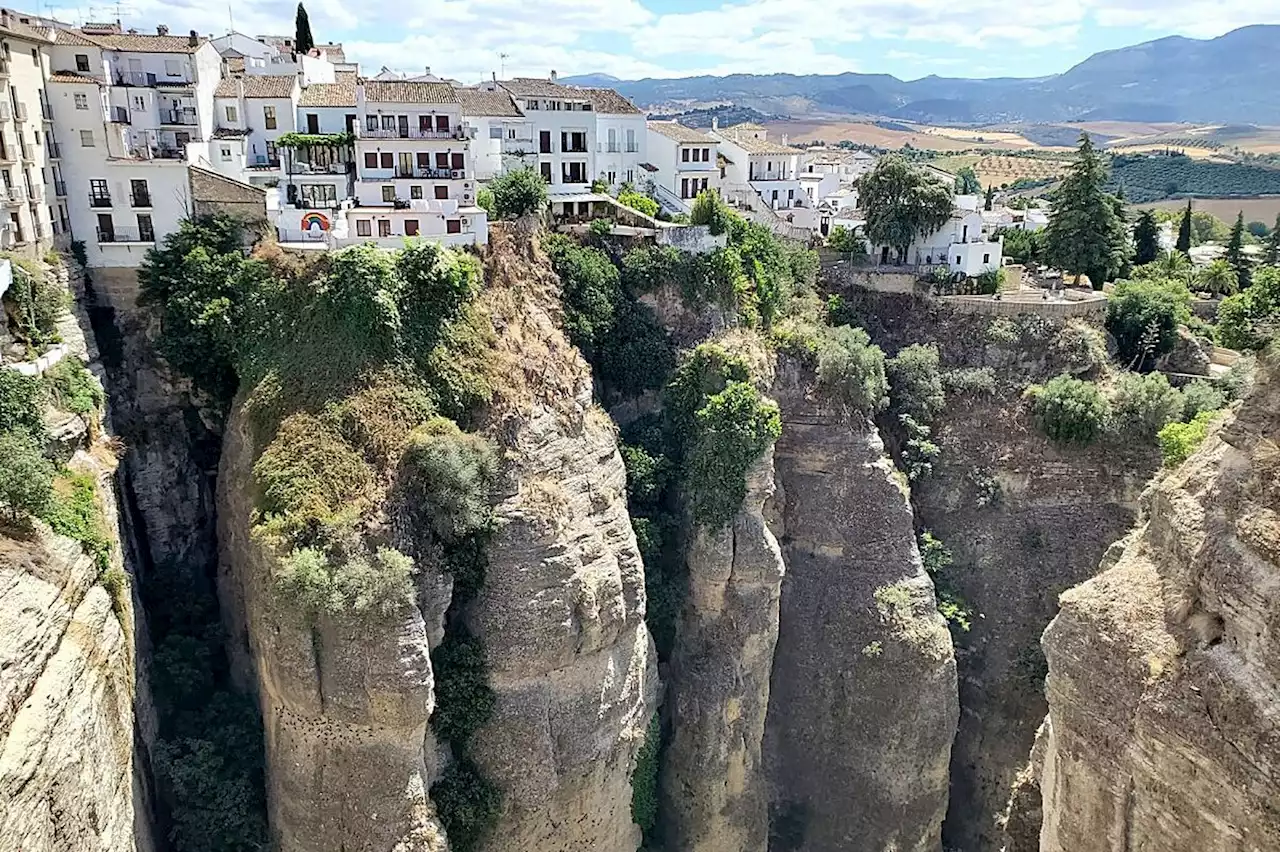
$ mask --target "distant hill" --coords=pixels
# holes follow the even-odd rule
[[[1125,198],[1135,204],[1172,197],[1191,196],[1222,197],[1252,197],[1264,195],[1280,195],[1280,170],[1249,164],[1208,162],[1183,156],[1118,155],[1112,159],[1108,187],[1110,191],[1123,190]]]
[[[766,113],[797,115],[809,113],[870,114],[915,121],[955,123],[1054,122],[1089,120],[1280,124],[1280,88],[1273,85],[1280,71],[1280,25],[1248,26],[1209,40],[1170,37],[1093,55],[1061,74],[1040,78],[999,78],[980,80],[930,76],[908,82],[884,74],[793,75],[789,74],[709,76],[621,81],[597,74],[568,79],[581,85],[609,85],[641,104],[668,112],[730,102]]]

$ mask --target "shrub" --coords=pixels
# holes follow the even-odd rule
[[[580,349],[588,360],[594,360],[598,343],[603,340],[612,328],[616,309],[622,297],[618,270],[607,255],[599,249],[579,246],[570,239],[562,236],[553,236],[546,241],[546,247],[554,268],[560,278],[565,330],[571,342]]]
[[[888,385],[886,377],[884,356],[879,347],[873,345],[864,329],[841,326],[823,330],[817,345],[817,375],[819,388],[832,400],[850,412],[871,416],[883,409],[888,404]]]
[[[729,350],[719,342],[700,343],[675,370],[665,390],[666,410],[680,439],[685,441],[696,427],[696,413],[711,395],[721,392],[732,382],[751,383],[752,377],[750,367],[745,358]]]
[[[696,521],[712,529],[718,529],[728,523],[739,510],[746,495],[745,477],[751,466],[781,434],[781,419],[777,404],[763,399],[755,387],[745,382],[733,381],[722,391],[710,396],[696,414],[696,433],[687,458],[688,484],[692,512]]]
[[[925,530],[920,535],[918,539],[923,566],[931,576],[936,576],[952,564],[953,558],[951,553],[940,540],[929,531]]]
[[[1069,320],[1056,334],[1053,339],[1053,351],[1063,362],[1063,369],[1075,375],[1090,375],[1099,371],[1109,361],[1104,335],[1099,329],[1083,321]]]
[[[595,365],[599,376],[605,385],[625,396],[630,396],[661,387],[674,367],[676,357],[667,332],[649,307],[639,302],[625,301],[615,313],[614,322],[599,350]]]
[[[44,373],[43,380],[56,406],[76,414],[85,415],[102,407],[105,401],[105,395],[101,382],[77,359],[67,356]]]
[[[1245,354],[1230,366],[1222,378],[1222,386],[1228,400],[1242,399],[1251,391],[1255,377],[1256,367],[1256,359],[1251,355]]]
[[[670,481],[672,472],[669,460],[666,456],[651,454],[642,447],[622,443],[619,448],[626,468],[628,497],[632,507],[655,506]]]
[[[1215,412],[1201,412],[1189,423],[1170,423],[1160,430],[1158,437],[1164,464],[1169,467],[1174,467],[1186,461],[1207,437],[1208,427],[1215,416]]]
[[[992,343],[999,345],[1015,345],[1021,338],[1021,331],[1016,323],[1012,319],[1002,316],[997,316],[990,321],[986,331],[986,338]]]
[[[993,268],[981,272],[976,278],[979,294],[988,295],[996,293],[1004,282],[1005,278],[1005,271],[1001,268]]]
[[[658,815],[659,799],[659,762],[661,739],[660,717],[655,713],[650,720],[643,743],[637,755],[636,764],[631,777],[632,789],[631,809],[633,821],[641,828],[645,843],[652,845]]]
[[[1220,409],[1226,404],[1227,398],[1226,393],[1212,382],[1202,379],[1194,379],[1182,388],[1183,406],[1181,420],[1190,421],[1203,412],[1214,412]]]
[[[489,496],[497,471],[496,455],[491,445],[481,436],[462,432],[454,423],[443,418],[435,418],[412,433],[402,459],[401,482],[404,497],[440,541],[450,544],[487,526],[491,513]]]
[[[26,376],[12,370],[0,369],[0,432],[22,432],[41,442],[45,439],[45,426],[41,412],[42,398],[40,382],[34,378]]]
[[[612,219],[593,219],[589,226],[589,232],[591,236],[596,242],[600,242],[613,233],[614,223]]]
[[[994,369],[989,367],[978,368],[960,368],[948,370],[942,374],[941,379],[943,385],[947,391],[963,397],[990,396],[996,392],[996,377]]]
[[[1185,402],[1181,392],[1171,386],[1164,374],[1156,373],[1144,375],[1132,373],[1124,373],[1117,382],[1110,402],[1113,414],[1112,422],[1117,430],[1133,435],[1143,440],[1152,440],[1166,424],[1181,418]]]
[[[866,241],[853,230],[837,224],[831,231],[827,239],[827,243],[830,248],[839,252],[864,258],[868,255]]]
[[[690,225],[708,225],[712,235],[720,235],[728,229],[733,214],[716,189],[700,191],[693,203],[689,217]]]
[[[1107,329],[1115,339],[1121,363],[1134,370],[1148,370],[1158,357],[1172,350],[1176,342],[1178,325],[1190,319],[1190,295],[1185,286],[1174,281],[1120,281],[1108,299],[1105,324]]]
[[[494,214],[502,219],[512,219],[542,211],[547,205],[547,188],[546,183],[538,172],[531,168],[520,168],[495,178],[490,182],[488,187],[493,197]]]
[[[1110,408],[1106,399],[1094,383],[1073,378],[1067,375],[1059,375],[1043,385],[1032,385],[1027,392],[1037,424],[1047,436],[1056,442],[1064,444],[1087,444],[1093,442],[1106,429],[1110,415]]]
[[[1280,314],[1280,270],[1273,267],[1263,267],[1257,270],[1249,287],[1241,293],[1227,297],[1219,304],[1216,324],[1218,341],[1224,346],[1241,350],[1259,350],[1275,337]]]
[[[480,640],[461,631],[451,631],[431,655],[435,680],[437,706],[429,722],[437,735],[457,748],[465,749],[473,736],[492,716],[496,698],[486,679],[486,656],[483,644]]]
[[[42,456],[40,448],[31,435],[24,432],[0,432],[0,503],[8,508],[12,520],[17,521],[24,516],[43,514],[50,504],[54,471],[51,463]]]
[[[17,257],[11,259],[14,268],[11,285],[3,297],[4,309],[0,311],[0,323],[6,313],[13,318],[16,336],[32,344],[37,345],[53,342],[57,339],[56,324],[67,308],[67,296],[38,265]]]
[[[450,849],[454,852],[477,852],[499,819],[502,807],[502,791],[484,777],[477,766],[466,757],[457,759],[446,768],[441,778],[431,787],[430,796],[437,808],[441,822],[447,833]]]
[[[941,453],[941,449],[932,439],[932,429],[927,425],[919,422],[910,415],[905,413],[898,416],[905,436],[902,452],[902,465],[908,482],[914,482],[932,473],[933,464]]]
[[[940,359],[937,347],[914,344],[903,348],[897,355],[885,361],[885,370],[889,385],[892,404],[899,413],[909,414],[917,420],[926,423],[932,421],[945,404],[945,394],[943,390],[939,365]]]
[[[486,211],[489,218],[496,218],[496,209],[494,197],[492,190],[487,187],[483,187],[478,190],[476,197],[476,202],[477,206]]]
[[[633,191],[622,191],[617,197],[618,202],[624,206],[650,217],[656,217],[660,208],[658,202],[646,195]]]
[[[110,569],[111,541],[106,528],[97,491],[97,482],[91,474],[79,473],[57,480],[43,517],[54,532],[74,539],[80,543],[83,551],[93,557],[101,575]]]
[[[392,615],[412,605],[416,595],[412,577],[416,570],[411,558],[392,548],[377,549],[372,559],[357,554],[335,566],[324,552],[315,548],[297,549],[281,559],[275,577],[276,590],[309,618],[325,615],[365,614]]]

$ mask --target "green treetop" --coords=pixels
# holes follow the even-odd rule
[[[858,188],[867,221],[865,232],[873,245],[885,245],[893,247],[897,253],[899,262],[905,262],[908,249],[914,238],[935,232],[949,219],[953,206],[952,188],[936,181],[899,155],[889,155],[879,160],[874,168],[859,179]]]
[[[956,171],[955,190],[956,194],[968,195],[980,193],[982,191],[980,183],[972,166],[964,166]]]
[[[312,36],[308,15],[303,4],[299,2],[297,8],[295,22],[295,50],[299,53],[307,54],[314,46],[314,40]]]
[[[1159,230],[1153,212],[1145,209],[1139,216],[1134,232],[1134,263],[1139,266],[1156,260],[1159,254]]]
[[[1263,263],[1270,266],[1274,266],[1280,264],[1280,214],[1278,214],[1275,225],[1268,236],[1264,249],[1263,256]]]
[[[1054,215],[1046,229],[1046,259],[1048,263],[1076,276],[1087,275],[1095,288],[1100,289],[1105,281],[1116,274],[1127,260],[1128,235],[1117,212],[1115,199],[1102,190],[1108,174],[1088,134],[1082,133],[1075,159],[1054,198]]]
[[[1175,247],[1177,251],[1188,254],[1191,247],[1192,227],[1192,202],[1188,199],[1186,211],[1180,224],[1179,231]]]
[[[1250,271],[1249,262],[1243,251],[1245,228],[1243,213],[1241,210],[1231,231],[1228,241],[1224,258],[1236,272],[1238,282],[1240,289],[1248,286]]]

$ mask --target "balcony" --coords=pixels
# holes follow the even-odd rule
[[[46,143],[47,156],[51,159],[59,159],[62,157],[62,153],[60,145],[46,135]]]
[[[155,243],[154,229],[143,229],[128,227],[115,227],[111,229],[97,229],[97,239],[99,243]]]
[[[14,147],[6,143],[0,143],[0,164],[12,164],[16,162],[16,157]]]
[[[48,102],[41,101],[40,104],[41,114],[44,121],[48,122],[52,122],[54,119],[52,107]]]
[[[406,128],[386,128],[370,129],[357,126],[354,133],[358,139],[375,139],[379,140],[390,139],[447,140],[454,140],[465,141],[475,138],[476,129],[468,126],[456,126],[446,130],[426,129],[410,127]]]
[[[126,124],[131,124],[131,119],[129,111],[126,107],[120,106],[110,106],[108,119],[111,123]]]
[[[28,200],[32,203],[36,203],[43,202],[45,195],[45,187],[41,184],[34,184],[29,191],[29,196]]]
[[[0,59],[0,78],[7,78],[10,74],[10,61],[7,59]]]
[[[12,111],[10,105],[7,100],[0,100],[0,122],[7,122],[11,120],[12,116]]]
[[[65,181],[61,180],[57,180],[53,181],[55,194],[58,197],[67,197],[67,186]]]
[[[587,147],[585,143],[581,144],[572,144],[562,148],[562,153],[568,153],[583,154],[588,153]]]
[[[326,164],[314,164],[307,162],[291,161],[288,166],[287,171],[289,175],[346,175],[355,164],[343,162]]]
[[[336,197],[332,199],[299,197],[289,202],[293,208],[303,210],[330,210],[335,209],[339,206],[339,202]]]
[[[195,86],[195,81],[187,73],[174,76],[167,75],[158,77],[152,85],[162,89],[166,88],[189,89]]]
[[[31,163],[35,161],[34,150],[34,146],[23,143],[20,146],[20,154],[21,160],[25,163]]]
[[[458,180],[467,178],[466,169],[436,168],[416,168],[405,170],[397,168],[390,175],[384,172],[392,170],[366,170],[361,172],[360,179],[366,182],[383,182],[391,180],[416,179],[445,180]],[[371,174],[371,171],[383,172],[379,174]]]
[[[248,166],[254,169],[277,169],[281,166],[279,158],[270,158],[263,154],[259,154],[254,156],[254,162]]]
[[[94,208],[112,208],[112,200],[110,194],[94,193],[89,193],[89,200],[90,206]]]
[[[160,125],[193,126],[198,125],[198,118],[195,109],[181,109],[177,110],[169,109],[164,109],[160,111]]]
[[[116,85],[127,86],[152,87],[156,85],[157,79],[156,74],[148,72],[116,70],[114,74]]]
[[[130,194],[131,207],[152,207],[151,199],[148,191],[135,191]]]
[[[277,228],[279,242],[290,242],[323,243],[327,240],[328,232],[318,229],[295,230],[289,229]]]
[[[15,121],[21,122],[27,120],[28,115],[25,103],[21,102],[14,103],[14,115]]]
[[[18,204],[23,203],[26,199],[26,192],[24,187],[18,186],[10,186],[3,190],[5,203],[10,204]]]

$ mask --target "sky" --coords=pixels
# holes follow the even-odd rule
[[[496,73],[544,77],[554,68],[561,76],[599,72],[625,79],[735,73],[888,73],[908,80],[932,74],[962,77],[1041,76],[1060,72],[1095,52],[1176,34],[1205,38],[1248,24],[1280,22],[1280,0],[1230,3],[1219,0],[777,0],[414,0],[370,3],[350,0],[308,0],[306,5],[316,41],[342,41],[349,60],[359,61],[367,74],[384,67],[419,73],[428,66],[436,74],[471,84]],[[121,19],[125,26],[147,31],[164,22],[172,31],[222,35],[231,28],[250,35],[294,33],[295,0],[121,0],[120,5],[70,5],[61,0],[46,0],[36,11],[73,23]]]

